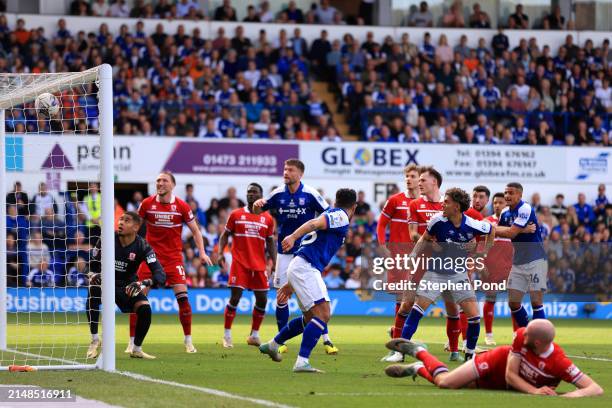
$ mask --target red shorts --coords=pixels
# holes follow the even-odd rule
[[[171,286],[181,284],[186,284],[185,270],[183,262],[175,262],[161,263],[163,268],[166,275],[166,286]],[[139,267],[137,272],[139,281],[152,278],[152,274],[148,266],[145,262],[142,262]]]
[[[483,353],[477,354],[472,361],[478,377],[476,381],[478,388],[497,390],[504,390],[508,388],[505,380],[506,364],[512,346],[500,346]]]
[[[243,265],[236,261],[233,261],[230,270],[228,286],[231,287],[238,287],[244,289],[249,289],[255,291],[269,290],[269,285],[268,278],[265,271],[258,271],[247,269]]]

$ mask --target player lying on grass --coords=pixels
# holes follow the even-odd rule
[[[387,367],[385,371],[390,377],[420,376],[440,388],[458,389],[463,388],[476,388],[496,390],[512,389],[523,393],[544,395],[560,395],[564,397],[581,397],[601,395],[604,391],[598,384],[574,365],[558,344],[554,343],[555,329],[550,321],[543,319],[530,321],[526,328],[517,329],[512,346],[501,346],[477,355],[472,359],[450,372],[447,366],[427,351],[424,345],[406,340],[400,342],[394,341],[387,342],[387,347],[414,357],[421,361],[407,365],[398,364]],[[574,384],[578,389],[564,394],[558,394],[555,389],[561,381]]]
[[[149,287],[155,284],[163,286],[166,279],[166,275],[153,250],[143,238],[137,235],[142,223],[142,219],[137,213],[128,211],[119,218],[117,231],[115,235],[115,303],[123,313],[135,313],[138,317],[135,331],[134,346],[129,356],[135,358],[154,359],[155,357],[142,352],[142,344],[151,324],[151,308],[147,298],[142,292],[144,288]],[[99,309],[101,301],[101,276],[100,271],[101,243],[99,240],[93,251],[92,272],[90,276],[87,306],[87,313],[92,339],[86,358],[97,358],[100,342],[98,335]],[[146,279],[140,282],[137,277],[137,270],[142,262],[146,263],[152,274],[152,279]]]
[[[272,218],[267,212],[256,214],[252,211],[254,202],[263,196],[263,188],[258,183],[251,183],[247,188],[247,206],[234,210],[230,214],[226,224],[225,230],[219,238],[218,251],[219,266],[222,266],[225,261],[223,252],[231,235],[232,239],[231,251],[232,259],[229,280],[229,286],[231,290],[231,296],[226,306],[224,314],[224,327],[223,348],[233,348],[231,333],[232,324],[236,315],[236,311],[244,289],[252,290],[255,296],[255,304],[253,308],[251,332],[247,340],[247,345],[260,346],[259,330],[265,314],[269,286],[266,268],[266,251],[272,260],[276,260],[276,246],[274,240],[274,222]]]
[[[339,189],[336,194],[335,207],[326,210],[318,217],[305,223],[294,232],[283,239],[282,246],[284,250],[293,248],[295,242],[303,238],[287,270],[288,283],[278,290],[279,302],[287,301],[293,292],[295,292],[303,315],[290,321],[272,340],[260,346],[260,351],[270,356],[273,361],[280,362],[282,358],[278,348],[288,340],[303,333],[300,349],[293,372],[321,372],[310,365],[309,358],[319,339],[326,329],[330,316],[330,299],[321,274],[332,258],[343,244],[349,227],[350,220],[356,208],[356,192],[351,189]]]

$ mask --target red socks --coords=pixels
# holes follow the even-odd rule
[[[433,378],[429,371],[428,371],[426,367],[421,367],[417,370],[417,374],[431,383],[434,384]]]
[[[494,318],[494,312],[495,302],[492,302],[486,301],[483,307],[483,314],[485,326],[485,332],[488,334],[492,333],[493,322]]]
[[[130,313],[129,318],[129,327],[130,337],[135,337],[135,333],[137,320],[137,316],[136,313]]]
[[[177,299],[179,307],[179,319],[183,328],[184,336],[191,335],[192,314],[192,310],[187,296]]]
[[[462,337],[465,341],[468,325],[468,321],[467,317],[463,311],[460,311],[460,316],[459,314],[460,322],[460,328]]]
[[[407,318],[407,314],[399,313],[400,312],[396,313],[395,319],[392,336],[394,338],[400,338],[405,322]]]
[[[227,329],[231,329],[233,321],[236,315],[236,307],[231,305],[228,303],[226,306],[224,313],[224,328]]]
[[[251,330],[259,330],[265,315],[265,309],[261,309],[256,306],[254,306],[252,313],[252,323]]]
[[[447,322],[446,327],[447,335],[449,342],[449,347],[451,352],[457,352],[458,350],[459,336],[461,332],[460,321],[459,316],[447,316]]]
[[[431,375],[432,379],[429,381],[433,382],[433,377],[443,372],[447,372],[448,368],[445,364],[438,360],[435,356],[431,354],[426,350],[421,350],[416,354],[416,358],[420,360],[424,365],[426,369]]]

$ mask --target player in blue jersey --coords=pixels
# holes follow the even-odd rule
[[[533,311],[533,319],[545,318],[545,313],[543,307],[543,295],[547,287],[547,275],[548,269],[547,256],[543,246],[540,230],[536,214],[531,205],[522,201],[523,186],[518,183],[509,183],[504,190],[504,197],[508,206],[501,213],[496,233],[498,237],[511,238],[514,248],[514,255],[511,269],[508,280],[508,298],[512,316],[517,327],[526,327],[529,321],[526,310],[522,307],[522,300],[526,292],[529,292]]]
[[[316,189],[301,182],[305,169],[304,163],[297,159],[289,159],[285,161],[283,175],[284,185],[273,190],[267,198],[258,200],[254,204],[254,212],[257,213],[269,210],[272,216],[276,219],[278,234],[278,249],[273,284],[276,289],[283,287],[287,282],[287,268],[299,246],[299,240],[293,247],[283,250],[282,245],[284,238],[293,233],[302,225],[325,211],[329,206]],[[279,331],[289,322],[289,310],[287,301],[279,302],[277,297],[276,310],[277,327]],[[326,329],[323,337],[326,354],[337,354],[338,350],[333,344]],[[281,352],[286,352],[287,348],[283,345]]]
[[[467,340],[465,359],[472,359],[476,347],[480,330],[480,315],[475,293],[468,275],[469,265],[477,266],[478,259],[483,259],[484,255],[493,246],[495,226],[487,222],[475,220],[463,214],[470,206],[470,197],[465,191],[458,188],[451,188],[445,192],[442,214],[431,219],[424,234],[420,238],[410,256],[415,257],[421,255],[428,246],[433,246],[430,257],[421,258],[425,263],[426,271],[417,288],[416,299],[402,330],[401,338],[394,339],[387,343],[387,348],[401,353],[402,344],[411,339],[428,307],[442,295],[446,302],[454,302],[460,306],[468,318]],[[470,256],[471,250],[476,247],[474,237],[486,235],[485,245],[482,253]]]
[[[335,208],[329,208],[318,217],[305,223],[282,240],[282,247],[285,252],[293,248],[296,242],[301,242],[287,270],[288,282],[278,290],[278,299],[285,302],[295,292],[303,315],[290,321],[272,340],[260,346],[260,351],[270,356],[273,361],[280,362],[282,358],[278,348],[288,340],[303,333],[300,350],[293,371],[298,372],[321,372],[310,365],[309,358],[321,335],[325,332],[331,313],[329,296],[321,274],[331,259],[343,244],[349,228],[349,223],[356,207],[356,192],[351,189],[341,189],[336,192]]]

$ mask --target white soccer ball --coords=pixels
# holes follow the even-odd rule
[[[58,99],[54,95],[50,93],[42,93],[36,98],[35,103],[35,108],[40,116],[46,119],[57,115],[60,109],[60,103]]]

